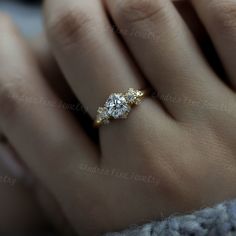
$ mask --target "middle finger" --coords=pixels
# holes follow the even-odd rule
[[[194,106],[188,106],[193,101],[207,101],[214,104],[224,101],[225,97],[220,94],[228,94],[229,90],[215,74],[208,64],[189,29],[176,9],[171,0],[128,0],[130,1],[120,0],[112,1],[106,0],[107,7],[109,8],[112,17],[120,29],[135,32],[139,32],[139,35],[145,35],[145,37],[127,37],[127,35],[122,35],[133,55],[152,85],[158,90],[160,97],[170,113],[177,119],[181,121],[195,121],[197,112],[201,117],[207,113],[196,110]],[[140,48],[144,49],[141,52]]]

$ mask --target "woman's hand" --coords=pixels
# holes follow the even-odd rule
[[[55,227],[61,232],[68,231],[68,226],[65,221],[64,217],[60,215],[60,210],[52,197],[47,192],[39,182],[35,183],[29,173],[18,163],[14,163],[14,159],[20,159],[17,156],[17,151],[7,142],[1,140],[0,147],[0,157],[4,159],[0,161],[0,170],[2,178],[9,178],[7,183],[3,182],[0,189],[1,202],[2,210],[4,206],[5,211],[1,211],[0,218],[0,224],[1,232],[15,232],[38,231],[38,229],[44,229],[47,225],[47,220],[50,219]],[[72,103],[76,100],[68,87],[65,80],[62,76],[58,67],[55,62],[46,38],[44,34],[29,40],[29,42],[37,59],[40,70],[44,75],[48,83],[53,90],[64,102],[69,104]],[[197,40],[202,46],[207,44],[208,38],[199,20],[196,16],[196,14],[186,1],[173,1],[177,9],[183,17],[195,36]],[[45,215],[39,214],[39,205],[36,199],[40,202],[41,207],[44,209],[47,219],[45,219]],[[30,185],[25,186],[25,182],[28,182],[28,176],[30,179]],[[76,116],[77,111],[72,109],[72,111]],[[10,178],[10,184],[8,184]]]
[[[40,71],[28,47],[8,20],[2,17],[0,27],[4,35],[0,41],[0,94],[1,100],[0,127],[27,165],[46,186],[57,199],[70,221],[77,231],[83,234],[93,235],[111,230],[117,230],[134,223],[138,223],[172,214],[191,210],[227,199],[235,197],[236,193],[232,186],[236,179],[235,150],[236,127],[235,90],[234,55],[236,39],[233,25],[234,19],[233,11],[226,10],[236,6],[232,1],[228,0],[221,5],[215,0],[209,4],[202,0],[194,3],[215,44],[230,80],[230,85],[224,83],[209,65],[203,55],[189,29],[170,1],[162,0],[130,0],[104,1],[104,5],[99,1],[94,2],[78,0],[46,0],[46,24],[49,38],[53,52],[70,86],[93,120],[98,109],[112,92],[124,92],[131,87],[139,89],[151,85],[159,94],[148,98],[132,111],[128,119],[114,122],[99,129],[99,144],[90,139],[79,121],[65,108]],[[119,30],[112,29],[106,11]],[[216,26],[212,24],[215,14],[219,22]],[[210,14],[205,14],[207,7],[211,8]]]

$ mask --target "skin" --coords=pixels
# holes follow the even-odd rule
[[[236,127],[235,86],[236,82],[235,65],[235,54],[236,36],[234,11],[236,7],[235,0],[216,1],[193,0],[192,3],[208,32],[224,67],[228,79],[228,83],[211,67],[193,35],[171,1],[163,0],[98,1],[94,2],[79,0],[52,0],[45,2],[45,23],[51,48],[68,84],[91,117],[95,118],[97,107],[102,105],[111,93],[119,91],[125,92],[129,87],[140,88],[150,86],[158,92],[158,96],[149,97],[133,110],[127,120],[116,121],[99,129],[99,144],[93,141],[76,118],[68,110],[27,102],[31,98],[42,98],[46,101],[60,102],[60,98],[50,85],[27,44],[15,29],[12,23],[5,16],[1,16],[0,30],[5,33],[0,42],[0,108],[0,128],[31,171],[58,201],[65,215],[78,233],[85,235],[94,235],[104,232],[122,229],[129,225],[167,216],[177,212],[182,213],[235,197],[236,193],[232,186],[236,179],[235,149]],[[109,23],[104,8],[118,27],[124,33],[118,36],[109,27]],[[147,38],[147,31],[153,33]],[[22,96],[28,98],[22,103]],[[9,53],[14,51],[14,57]],[[132,32],[139,32],[138,36]]]
[[[48,220],[61,232],[67,233],[70,228],[62,215],[57,203],[54,198],[36,179],[32,179],[32,173],[29,172],[20,160],[20,158],[15,149],[9,143],[5,138],[1,139],[0,152],[2,160],[0,160],[0,170],[2,176],[9,176],[12,178],[16,179],[16,185],[12,186],[8,185],[1,185],[0,192],[2,208],[7,209],[0,212],[1,232],[32,232],[41,230],[44,228],[48,227]],[[37,59],[38,65],[51,87],[64,102],[68,103],[72,103],[76,100],[72,93],[58,67],[53,56],[45,34],[43,34],[31,39],[27,39],[33,53]],[[191,6],[185,1],[174,1],[176,7],[186,21],[200,45],[209,44],[207,41],[207,36],[196,14]],[[41,212],[43,207],[44,214],[38,214]],[[47,216],[45,220],[45,215]]]

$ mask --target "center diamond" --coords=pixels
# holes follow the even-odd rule
[[[128,113],[129,113],[131,108],[130,107],[124,95],[117,93],[113,94],[108,98],[108,99],[105,105],[106,109],[107,107],[107,112],[109,116],[113,117],[114,119],[123,118],[127,117]]]

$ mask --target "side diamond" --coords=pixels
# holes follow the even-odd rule
[[[104,123],[104,124],[109,122],[109,116],[107,110],[107,108],[105,107],[100,107],[98,108],[97,119],[98,121]]]
[[[140,103],[141,101],[141,97],[143,97],[144,93],[142,91],[136,90],[132,88],[131,87],[125,95],[126,98],[129,104],[134,105],[132,104],[136,104],[136,105]]]

